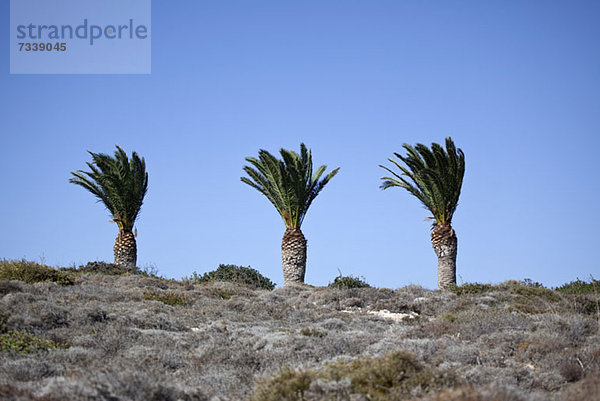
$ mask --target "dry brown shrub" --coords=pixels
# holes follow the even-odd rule
[[[433,320],[435,321],[427,322],[415,327],[407,333],[407,337],[414,338],[438,338],[444,336],[455,336],[459,331],[459,325],[453,322],[446,320]]]
[[[581,365],[575,360],[571,359],[564,360],[559,366],[559,371],[561,375],[568,382],[575,382],[581,379],[583,375],[584,371]]]
[[[524,360],[538,360],[544,357],[550,353],[555,353],[566,348],[566,342],[562,339],[554,337],[543,337],[539,338],[534,338],[526,340],[518,344],[517,349],[520,352],[519,359]]]

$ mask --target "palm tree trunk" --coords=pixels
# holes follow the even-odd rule
[[[137,256],[137,248],[134,234],[130,231],[120,230],[116,238],[114,248],[114,264],[120,266],[133,270],[136,268]]]
[[[303,283],[305,276],[307,252],[306,240],[300,228],[287,228],[282,239],[282,265],[284,280],[284,285],[295,283]]]
[[[434,250],[438,258],[438,289],[447,289],[452,285],[456,285],[456,268],[457,246],[457,237],[453,229],[449,223],[436,224],[431,234],[431,239]]]

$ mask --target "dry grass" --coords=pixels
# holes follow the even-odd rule
[[[0,280],[0,307],[3,333],[16,332],[53,344],[66,344],[70,347],[32,347],[27,354],[10,348],[0,352],[0,399],[25,401],[86,400],[207,400],[289,399],[295,391],[307,400],[363,400],[372,399],[537,401],[541,400],[573,401],[590,399],[598,394],[600,367],[600,342],[596,312],[580,307],[576,298],[590,295],[566,294],[510,281],[496,286],[473,286],[457,293],[430,291],[414,285],[395,290],[370,288],[333,289],[307,286],[291,286],[268,291],[222,282],[197,285],[145,276],[79,273],[70,285],[49,281],[29,283],[13,280]],[[417,318],[394,321],[369,312],[386,309],[392,313],[412,313]]]

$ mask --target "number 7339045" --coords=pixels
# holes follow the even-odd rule
[[[34,42],[35,43],[21,42],[23,43],[18,43],[19,51],[46,51],[50,52],[53,51],[62,52],[66,51],[67,47],[66,48],[66,43],[61,43],[57,42],[53,44],[52,42],[44,43],[45,42],[40,43]]]

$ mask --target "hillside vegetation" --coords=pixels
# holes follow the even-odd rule
[[[597,399],[600,392],[600,336],[598,298],[593,283],[578,281],[553,290],[536,283],[511,281],[496,285],[468,284],[445,291],[430,291],[414,285],[397,289],[332,287],[293,285],[270,290],[238,282],[220,282],[210,275],[178,281],[113,269],[110,265],[88,264],[86,268],[57,270],[26,261],[0,261],[0,399],[13,401],[114,400],[158,401],[167,400],[353,400],[471,400],[523,401],[536,400],[579,401]]]

